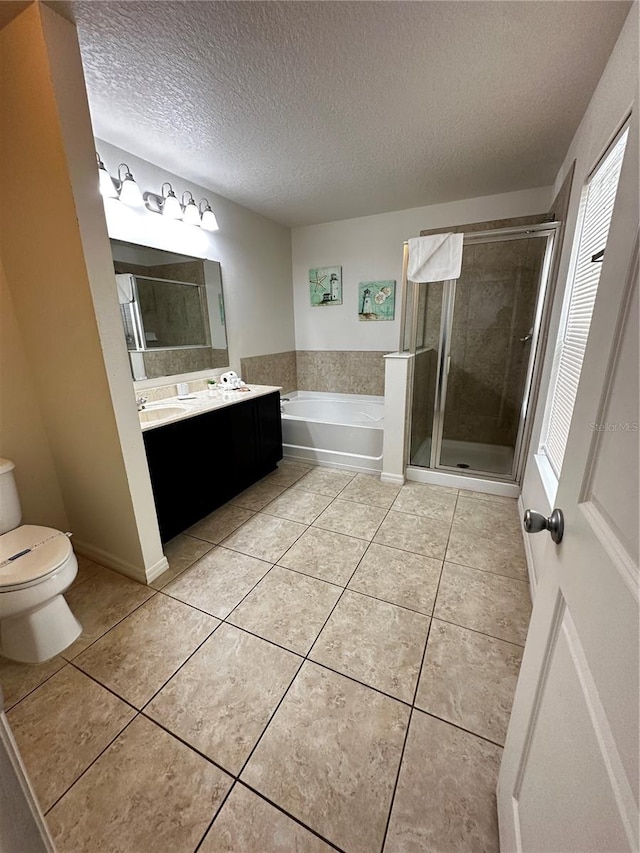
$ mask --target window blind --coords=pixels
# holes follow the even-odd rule
[[[595,302],[602,264],[600,260],[592,260],[593,256],[602,252],[606,246],[628,133],[628,127],[617,139],[594,172],[584,190],[579,217],[578,246],[573,267],[572,281],[563,308],[563,315],[553,363],[551,387],[541,451],[546,454],[555,474],[559,478],[565,453]]]

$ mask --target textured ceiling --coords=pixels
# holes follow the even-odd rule
[[[103,2],[83,0],[66,4],[78,27],[95,135],[284,224],[309,224],[551,184],[630,8],[630,2],[574,0],[379,2]]]

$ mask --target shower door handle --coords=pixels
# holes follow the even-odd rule
[[[553,541],[558,544],[562,541],[564,530],[564,517],[561,509],[555,508],[549,518],[538,512],[528,509],[525,511],[523,521],[524,528],[527,533],[536,533],[544,530],[548,530]]]

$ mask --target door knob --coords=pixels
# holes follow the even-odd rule
[[[552,539],[556,544],[560,543],[563,537],[564,529],[564,519],[562,510],[555,508],[549,518],[538,512],[528,509],[525,512],[523,520],[524,528],[527,533],[536,533],[544,530],[548,530]]]

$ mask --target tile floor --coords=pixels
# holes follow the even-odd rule
[[[84,559],[67,600],[84,625],[83,636],[63,655],[39,667],[26,667],[0,659],[0,676],[8,717],[60,853],[104,851],[170,853],[317,853],[334,849],[355,853],[498,850],[494,787],[531,610],[516,501],[415,483],[399,488],[369,476],[283,461],[277,471],[167,544],[170,569],[148,588]],[[487,534],[498,511],[503,533]]]

